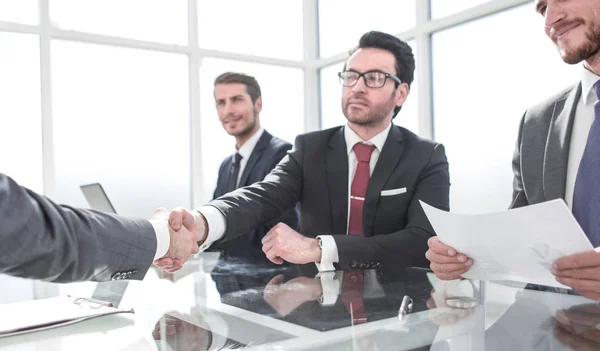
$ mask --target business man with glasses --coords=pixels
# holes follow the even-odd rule
[[[227,240],[243,234],[276,218],[299,202],[301,224],[298,232],[281,223],[272,228],[262,241],[266,257],[276,263],[290,262],[300,264],[315,262],[320,271],[358,268],[367,269],[389,264],[403,264],[409,266],[427,266],[425,255],[428,239],[435,234],[420,205],[419,200],[444,210],[449,210],[449,176],[447,159],[442,145],[421,138],[404,128],[391,123],[407,98],[414,74],[414,59],[411,48],[404,42],[389,34],[374,31],[364,34],[346,62],[339,78],[342,87],[342,110],[348,121],[345,126],[299,135],[292,150],[263,181],[227,194],[194,211],[202,250],[218,240]],[[171,212],[171,221],[179,218],[179,212]],[[362,284],[359,276],[354,283]]]

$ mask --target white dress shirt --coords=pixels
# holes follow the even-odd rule
[[[261,128],[250,137],[238,150],[236,147],[236,152],[240,154],[242,158],[240,162],[240,167],[237,182],[236,180],[236,185],[239,184],[242,175],[246,165],[254,149],[260,138],[264,132],[264,128]],[[235,155],[232,155],[232,159],[234,160]]]
[[[577,104],[576,109],[571,136],[568,160],[565,195],[565,201],[571,210],[572,209],[573,197],[575,183],[579,167],[587,142],[588,136],[594,117],[594,104],[598,100],[593,86],[600,77],[582,66],[582,76],[581,80],[582,90],[582,94]]]
[[[154,259],[155,260],[164,256],[167,252],[169,248],[170,244],[170,239],[169,228],[167,219],[150,219],[149,221],[153,228],[155,232],[157,240],[157,249],[155,254]]]
[[[344,136],[346,141],[348,156],[349,171],[348,178],[348,198],[349,200],[352,181],[357,165],[357,161],[353,149],[354,145],[359,142],[363,142],[369,144],[374,145],[375,149],[371,155],[370,164],[370,172],[372,173],[381,151],[391,128],[391,123],[387,128],[368,141],[364,141],[351,129],[347,126],[344,127]],[[224,217],[221,212],[212,206],[203,206],[198,210],[206,219],[209,230],[206,240],[200,247],[201,251],[206,250],[214,242],[218,240],[224,235],[226,228],[226,222]],[[331,235],[318,236],[322,241],[322,253],[321,262],[316,264],[319,271],[335,271],[333,264],[339,262],[338,250],[335,241]],[[348,218],[350,205],[348,200]]]

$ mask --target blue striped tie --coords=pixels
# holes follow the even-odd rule
[[[594,119],[588,137],[586,146],[579,167],[574,188],[573,203],[573,213],[578,222],[594,247],[600,246],[600,101],[597,101],[594,105]],[[595,93],[600,100],[600,80],[594,84]]]

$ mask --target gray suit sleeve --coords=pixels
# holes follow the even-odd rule
[[[47,198],[20,186],[6,175],[0,173],[0,273],[31,279],[40,279],[56,282],[69,282],[89,280],[100,281],[110,280],[115,273],[130,279],[142,279],[152,263],[157,245],[155,232],[148,220],[129,219],[96,211],[77,209],[54,203]]]
[[[514,176],[513,179],[513,194],[512,201],[510,207],[511,209],[525,206],[529,205],[524,189],[523,184],[521,168],[521,148],[522,144],[521,142],[524,123],[526,114],[522,118],[519,128],[518,137],[514,153],[513,155],[512,166]]]

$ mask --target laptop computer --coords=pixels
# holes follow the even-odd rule
[[[89,205],[91,209],[97,210],[109,213],[113,213],[116,214],[116,210],[109,199],[101,184],[99,183],[93,183],[91,184],[81,185],[80,188]]]
[[[100,183],[93,183],[91,184],[81,185],[80,188],[90,207],[92,209],[108,213],[116,214],[116,211],[104,189]],[[93,299],[111,302],[113,306],[118,307],[125,292],[128,285],[128,281],[121,281],[101,282],[97,284],[92,296]]]

